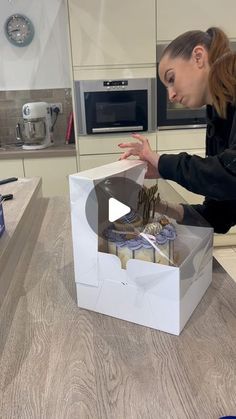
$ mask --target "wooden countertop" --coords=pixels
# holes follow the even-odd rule
[[[43,203],[41,198],[42,192],[41,186],[42,184],[41,178],[19,178],[17,181],[11,182],[0,186],[0,194],[2,195],[13,194],[13,199],[8,201],[3,201],[2,205],[5,222],[5,231],[0,239],[0,308],[8,289],[13,274],[21,254],[25,242],[28,238],[29,232],[33,225],[31,224],[38,225],[39,214]]]
[[[55,144],[50,147],[40,150],[24,150],[20,147],[16,147],[0,148],[0,159],[21,159],[30,158],[57,157],[61,157],[76,156],[76,149],[75,144],[61,145],[57,145]]]
[[[236,414],[236,284],[225,272],[218,263],[214,262],[213,282],[179,337],[81,309],[77,308],[74,278],[69,203],[63,198],[54,198],[49,200],[36,243],[32,246],[31,233],[22,250],[22,254],[13,274],[10,286],[0,311],[0,409],[2,418],[86,419],[215,419],[228,414]]]

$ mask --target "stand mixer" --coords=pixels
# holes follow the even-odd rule
[[[23,131],[21,135],[21,125],[17,124],[16,128],[17,132],[17,137],[21,139],[24,143],[22,148],[26,150],[36,150],[43,149],[52,145],[52,124],[51,109],[48,103],[44,102],[33,102],[24,104],[22,109],[23,119]]]

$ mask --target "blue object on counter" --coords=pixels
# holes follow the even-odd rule
[[[2,202],[2,197],[0,194],[0,237],[1,237],[5,230],[5,226],[4,217],[2,204],[1,200]]]
[[[0,180],[0,185],[1,185],[11,182],[16,181],[19,179],[15,177],[10,177],[12,178],[8,178],[6,179]]]

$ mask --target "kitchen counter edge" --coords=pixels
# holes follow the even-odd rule
[[[40,150],[26,150],[20,149],[17,147],[7,149],[3,150],[0,149],[0,160],[13,159],[41,158],[62,157],[76,156],[76,148],[74,144],[72,145],[64,145],[58,146],[54,145],[50,147]]]

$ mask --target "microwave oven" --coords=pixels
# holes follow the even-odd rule
[[[146,131],[151,132],[156,130],[156,78],[143,78],[141,79],[97,80],[89,80],[75,81],[75,108],[79,135],[131,132]]]
[[[170,102],[168,97],[168,93],[166,88],[161,81],[158,74],[158,67],[159,63],[162,53],[166,46],[167,45],[161,44],[157,46],[157,129],[168,129],[201,128],[206,127],[206,107],[194,109],[187,108],[180,104]]]

